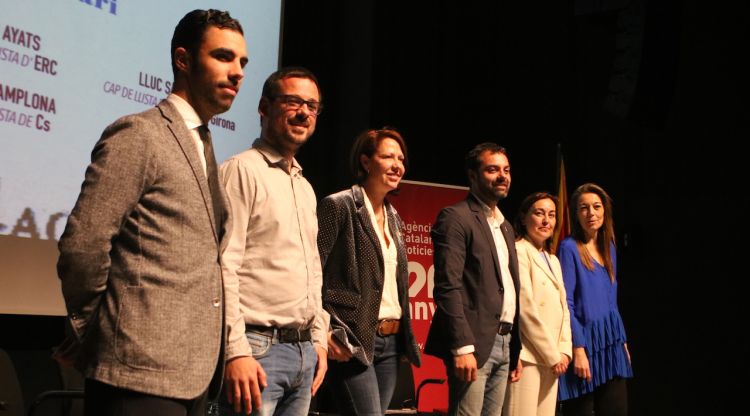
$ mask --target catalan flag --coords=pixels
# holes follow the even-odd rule
[[[568,198],[565,168],[563,157],[560,144],[558,146],[558,160],[557,181],[558,187],[557,192],[558,204],[557,221],[558,225],[554,234],[551,247],[552,253],[556,253],[560,243],[564,238],[570,234],[570,222]]]

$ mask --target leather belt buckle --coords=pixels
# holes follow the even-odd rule
[[[395,319],[385,319],[378,322],[377,330],[377,334],[383,337],[396,334],[399,332],[400,326],[400,321]]]
[[[246,325],[246,331],[252,332],[271,338],[273,338],[274,334],[274,328],[272,327],[268,327],[252,325]]]
[[[294,343],[310,341],[311,339],[311,333],[310,329],[277,328],[277,333],[279,343]]]
[[[512,324],[504,322],[500,322],[499,325],[498,330],[498,334],[501,335],[505,335],[511,332],[512,328]]]

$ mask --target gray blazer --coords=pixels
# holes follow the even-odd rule
[[[217,237],[225,232],[214,229],[213,210],[207,180],[196,148],[182,118],[169,102],[163,101],[155,107],[139,114],[123,117],[106,128],[92,153],[92,162],[87,169],[81,192],[59,243],[58,271],[72,329],[82,346],[77,364],[85,376],[114,386],[160,396],[191,400],[204,392],[211,382],[211,394],[218,393],[223,371],[223,289],[219,256],[226,243]],[[228,215],[226,195],[220,189],[226,219]]]
[[[319,222],[318,244],[323,270],[323,306],[331,315],[331,326],[334,331],[343,330],[348,341],[354,347],[353,356],[367,366],[372,363],[375,337],[384,282],[384,261],[379,240],[364,202],[364,195],[359,184],[325,198],[318,205],[317,211]],[[396,242],[398,260],[397,281],[399,301],[402,311],[399,349],[418,367],[421,363],[421,357],[412,329],[409,311],[408,286],[408,261],[401,229],[402,222],[395,209],[386,201],[385,207],[387,212],[389,229]]]

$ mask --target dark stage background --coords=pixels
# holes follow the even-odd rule
[[[746,395],[747,318],[745,244],[748,227],[744,142],[748,137],[748,45],[750,24],[747,7],[741,2],[618,1],[488,2],[359,0],[355,1],[286,0],[284,8],[282,64],[307,66],[320,78],[326,108],[318,121],[318,130],[298,157],[320,198],[350,184],[347,166],[349,146],[358,131],[390,124],[402,130],[409,146],[411,164],[406,179],[463,185],[462,155],[476,143],[491,140],[507,146],[513,171],[511,196],[500,205],[507,217],[513,217],[522,197],[535,190],[555,191],[556,151],[559,142],[565,155],[569,193],[582,182],[593,181],[605,187],[614,199],[619,255],[620,307],[628,333],[635,374],[629,385],[631,415],[725,414]],[[46,350],[62,338],[61,318],[25,317],[2,315],[2,348]]]
[[[700,414],[730,414],[730,406],[746,394],[746,292],[740,289],[748,275],[743,255],[747,236],[744,143],[750,135],[748,124],[748,10],[745,4],[666,1],[558,1],[554,2],[392,1],[286,1],[282,64],[307,66],[320,77],[326,108],[319,120],[318,131],[298,156],[320,198],[349,184],[346,159],[351,141],[362,128],[394,125],[403,131],[411,152],[407,179],[465,185],[461,158],[472,145],[489,139],[508,147],[514,177],[510,197],[501,204],[505,215],[513,217],[523,196],[540,189],[555,191],[556,144],[561,143],[565,158],[569,191],[588,180],[601,184],[614,199],[619,255],[620,306],[628,334],[636,377],[629,383],[631,415]]]

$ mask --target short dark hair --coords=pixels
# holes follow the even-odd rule
[[[468,152],[465,157],[465,168],[467,172],[477,170],[481,163],[480,158],[485,151],[489,151],[492,153],[501,153],[507,156],[507,152],[504,147],[492,142],[485,142],[477,145]]]
[[[196,56],[206,30],[210,27],[216,27],[222,29],[228,29],[236,31],[244,35],[243,30],[239,21],[231,17],[228,12],[214,9],[205,10],[197,9],[186,14],[179,22],[175,28],[171,43],[171,61],[174,78],[177,77],[178,71],[175,61],[175,52],[177,48],[182,47],[186,49],[191,56]]]
[[[533,205],[539,200],[548,199],[552,200],[555,206],[556,213],[560,213],[558,198],[551,194],[546,192],[536,192],[529,195],[521,202],[518,213],[514,220],[516,239],[519,240],[527,235],[527,230],[523,222]],[[551,249],[551,244],[552,236],[544,242],[544,247],[549,253]],[[559,228],[561,224],[560,222],[556,220],[553,230],[553,235]]]
[[[289,78],[302,78],[311,80],[316,85],[321,102],[322,100],[322,93],[317,79],[313,73],[304,67],[286,67],[278,70],[270,75],[265,81],[262,90],[261,97],[264,97],[270,100],[274,99],[278,95],[280,88],[280,81]]]
[[[381,141],[388,138],[395,140],[399,145],[404,156],[404,168],[408,167],[408,152],[406,144],[402,136],[395,128],[386,126],[380,129],[373,129],[365,130],[357,136],[351,150],[350,159],[350,167],[357,183],[362,184],[365,180],[368,174],[362,165],[360,156],[364,155],[371,158],[374,154]]]

